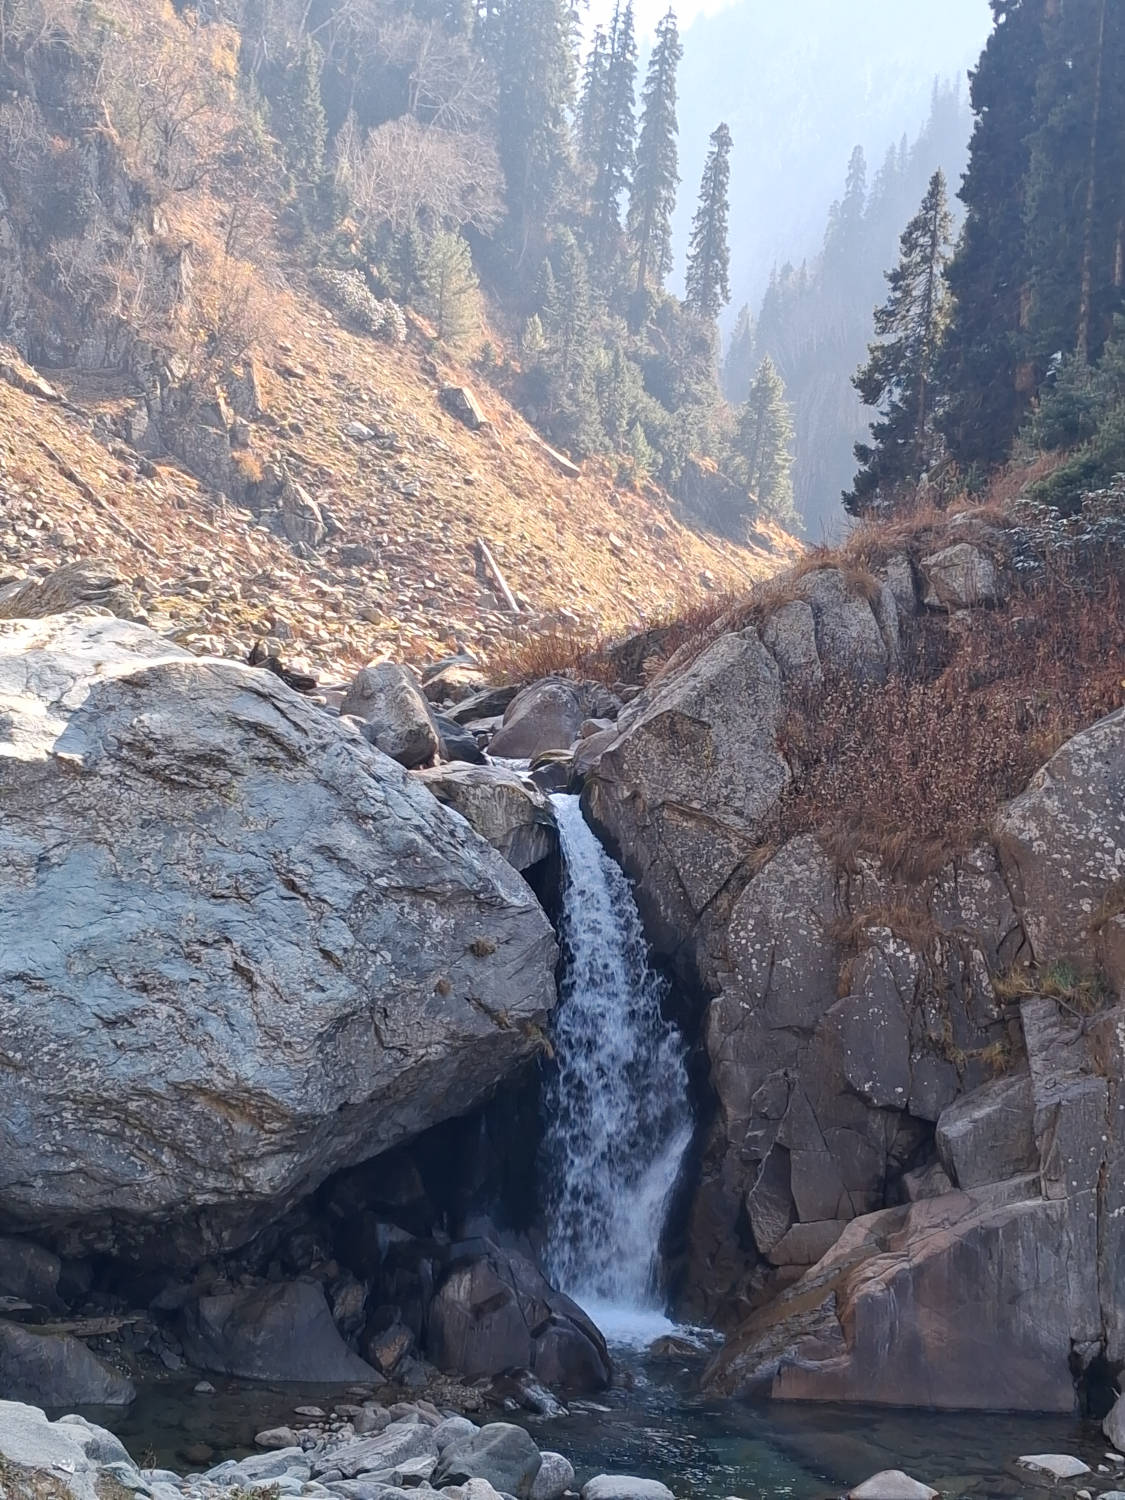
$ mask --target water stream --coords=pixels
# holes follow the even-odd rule
[[[557,1064],[547,1086],[542,1171],[546,1187],[547,1271],[556,1284],[584,1307],[612,1340],[645,1343],[666,1326],[661,1295],[659,1243],[670,1196],[691,1131],[683,1040],[663,1014],[664,982],[649,965],[646,942],[630,883],[585,822],[577,796],[553,795],[564,863],[561,933],[563,969],[553,1037]]]

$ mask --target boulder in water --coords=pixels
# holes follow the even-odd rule
[[[878,1473],[850,1491],[847,1500],[938,1500],[938,1491],[916,1480],[901,1470],[886,1470]]]
[[[81,1340],[66,1334],[41,1333],[14,1323],[0,1322],[0,1388],[11,1398],[52,1408],[74,1405],[129,1405],[136,1395],[132,1381],[94,1355]]]
[[[668,1487],[659,1481],[633,1476],[603,1474],[588,1480],[581,1490],[581,1500],[674,1500],[672,1492]]]
[[[372,1368],[347,1348],[334,1324],[320,1282],[296,1281],[233,1291],[200,1298],[187,1309],[181,1336],[187,1358],[199,1368],[253,1379],[280,1380],[302,1379],[315,1382],[338,1383],[375,1378]]]
[[[431,1479],[435,1487],[462,1483],[475,1478],[485,1479],[500,1492],[516,1496],[518,1500],[530,1500],[531,1490],[543,1462],[538,1448],[525,1429],[508,1423],[492,1423],[482,1427],[475,1435],[447,1447]]]
[[[562,1500],[562,1496],[572,1487],[575,1476],[574,1467],[565,1456],[551,1451],[543,1451],[541,1455],[541,1467],[531,1487],[529,1500]]]

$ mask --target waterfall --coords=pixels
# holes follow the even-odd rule
[[[645,939],[630,882],[585,823],[577,796],[553,795],[565,868],[561,928],[563,959],[560,1001],[552,1033],[557,1062],[547,1089],[547,1124],[543,1149],[547,1220],[547,1267],[557,1285],[587,1309],[608,1333],[650,1335],[662,1325],[658,1249],[669,1198],[691,1130],[683,1043],[677,1030],[661,1016],[664,982],[649,966]]]

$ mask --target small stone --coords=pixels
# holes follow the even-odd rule
[[[298,1435],[292,1428],[285,1426],[280,1426],[275,1428],[264,1430],[255,1436],[255,1445],[264,1449],[283,1449],[296,1447],[300,1445]]]
[[[312,1419],[323,1419],[328,1415],[325,1411],[316,1406],[301,1406],[294,1409],[296,1415]]]
[[[209,1382],[205,1380],[201,1380],[194,1385],[193,1389],[193,1393],[200,1395],[209,1395],[215,1393],[215,1387]]]
[[[603,1474],[590,1479],[581,1489],[581,1500],[674,1500],[671,1490],[661,1482],[634,1476],[612,1475]]]
[[[1045,1453],[1021,1456],[1016,1460],[1020,1466],[1036,1472],[1045,1473],[1056,1479],[1067,1479],[1091,1472],[1090,1466],[1079,1459],[1070,1455]]]

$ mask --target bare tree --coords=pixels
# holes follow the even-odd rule
[[[396,232],[402,232],[419,223],[459,229],[467,224],[484,231],[496,225],[502,216],[502,175],[493,143],[476,134],[455,132],[435,126],[424,127],[413,117],[405,116],[378,127],[361,143],[354,125],[342,132],[337,144],[337,179],[348,192],[356,215],[363,226],[386,223]]]

